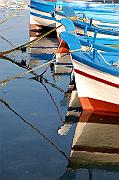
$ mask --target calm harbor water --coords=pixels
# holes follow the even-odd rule
[[[119,180],[119,122],[117,117],[94,115],[82,113],[77,115],[76,112],[81,107],[76,106],[71,116],[67,117],[71,108],[68,108],[72,96],[68,91],[70,80],[70,74],[57,74],[49,67],[41,80],[33,78],[35,77],[33,73],[27,74],[0,86],[0,180],[55,180],[59,179],[64,180],[72,180],[76,179],[87,180]],[[31,49],[28,48],[26,53],[22,53],[18,51],[7,56],[7,60],[0,58],[0,81],[4,80],[27,71],[24,67],[19,67],[20,64],[11,62],[8,58],[18,62],[22,59],[27,59],[27,64],[35,62],[39,62],[39,64],[45,63],[53,58],[53,53],[58,44],[56,39],[48,37],[41,40]],[[7,21],[0,24],[0,51],[4,51],[29,41],[29,10],[20,10],[17,15],[9,18],[9,13],[7,17],[5,9],[1,6],[0,13],[0,23],[7,19]],[[34,72],[40,75],[44,71],[45,67],[42,67]],[[67,133],[62,134],[60,130],[65,126],[67,126]]]

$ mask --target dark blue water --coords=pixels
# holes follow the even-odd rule
[[[107,163],[106,167],[99,166],[99,162],[92,165],[81,162],[77,169],[74,164],[74,169],[70,168],[70,154],[76,126],[77,122],[70,119],[71,127],[67,135],[63,136],[59,135],[57,131],[63,125],[66,118],[69,100],[69,95],[66,93],[70,82],[70,75],[57,75],[49,68],[43,77],[42,82],[37,81],[32,73],[24,75],[17,79],[11,81],[5,86],[0,86],[0,180],[54,180],[58,179],[69,180],[74,179],[89,180],[119,180],[119,174],[118,169],[119,165],[119,152],[113,155],[117,156],[117,163],[113,162],[111,167],[109,168]],[[29,40],[28,30],[28,26],[27,26],[29,18],[28,12],[22,10],[22,19],[20,19],[21,15],[15,19],[13,18],[7,23],[0,25],[0,35],[7,39],[15,45],[19,45]],[[13,63],[8,60],[3,60],[1,57],[0,62],[0,81],[5,79],[27,71],[26,69]],[[49,52],[48,46],[43,54],[43,48],[39,48],[37,54],[29,54],[30,50],[26,53],[28,64],[32,58],[33,61],[37,60],[41,63],[46,63],[49,59],[53,57],[53,50]],[[2,39],[0,39],[0,50],[2,51],[13,47],[9,43]],[[56,39],[49,38],[38,42],[49,46],[54,43],[57,47]],[[20,52],[15,52],[17,53],[7,56],[9,57],[19,62],[22,55]],[[36,71],[37,74],[41,74],[45,67]],[[118,147],[118,131],[117,133],[116,139]],[[8,26],[12,28],[5,31]],[[15,26],[16,21],[19,26]],[[110,137],[110,144],[114,144],[112,143]],[[83,161],[86,161],[85,156]],[[26,21],[26,27],[24,25]],[[88,134],[87,137],[91,137]],[[80,156],[76,158],[80,159]],[[118,129],[118,122],[117,127]]]

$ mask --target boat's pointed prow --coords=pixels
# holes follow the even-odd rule
[[[65,41],[68,45],[70,49],[70,50],[74,50],[82,48],[81,47],[81,46],[80,42],[76,36],[70,33],[66,32],[62,32],[60,35],[61,39]]]
[[[75,33],[76,29],[73,22],[69,19],[67,18],[62,18],[60,21],[61,23],[65,28],[67,32]]]

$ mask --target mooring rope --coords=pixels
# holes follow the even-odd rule
[[[26,48],[32,45],[38,41],[42,39],[48,35],[55,31],[63,25],[59,25],[59,26],[47,32],[36,38],[35,39],[28,42],[19,46],[9,50],[2,52],[0,52],[0,56],[2,56],[12,52],[16,50],[22,49],[24,46]]]
[[[39,75],[42,76],[43,76],[51,64],[53,62],[49,63],[45,70]],[[55,58],[55,54],[54,53],[52,60],[51,60],[52,62]]]
[[[81,18],[77,16],[69,17],[68,15],[67,18],[69,18],[71,21],[80,20],[84,22],[89,22],[91,21],[87,18]],[[102,27],[96,24],[97,23],[92,22],[92,25],[98,28],[100,28]]]
[[[79,20],[83,21],[84,22],[89,22],[89,19],[87,18],[81,18],[78,16],[71,16],[73,17],[69,16],[65,16],[68,18],[72,21]]]
[[[96,51],[104,61],[107,65],[112,66],[114,66],[119,67],[119,63],[109,63],[104,57],[98,50],[93,48],[91,45],[90,47],[89,47],[84,51],[83,48],[78,49],[69,51],[70,53],[80,51],[82,50],[84,52],[91,51],[92,49],[95,50],[96,50]]]
[[[14,80],[22,76],[31,72],[44,66],[51,63],[52,62],[54,62],[54,60],[52,60],[48,62],[40,65],[34,68],[24,72],[16,75],[16,76],[11,77],[4,80],[0,81],[0,83],[2,86],[6,85],[9,81]]]
[[[93,50],[97,50],[96,51],[104,61],[107,65],[119,67],[119,63],[109,63],[100,52],[96,49],[92,47],[92,44],[89,48],[88,46],[87,49],[80,48],[78,49],[73,50],[69,50],[69,54],[70,53],[81,51],[85,52]]]
[[[2,59],[7,60],[17,65],[18,66],[26,69],[29,70],[29,66],[31,69],[31,65],[30,67],[28,63],[28,67],[27,65],[25,66],[21,64],[21,61],[20,63],[11,59],[7,57],[3,56],[3,57],[0,58],[4,58]],[[46,83],[52,86],[52,87],[57,89],[61,92],[65,92],[62,88],[58,87],[54,84],[48,81],[47,79],[42,76],[42,80]],[[36,76],[34,77],[39,77],[41,76],[33,71],[29,72],[34,75]],[[34,62],[32,65],[32,66],[39,63],[40,62]],[[35,78],[30,78],[33,79]]]
[[[106,64],[112,66],[113,64],[108,62],[104,57],[99,51],[96,51],[104,61]]]
[[[73,50],[69,50],[69,51],[70,52],[66,53],[60,57],[56,58],[54,58],[54,55],[52,59],[52,60],[46,63],[40,65],[32,69],[28,69],[30,70],[24,72],[20,74],[18,74],[15,76],[8,78],[4,80],[0,81],[1,86],[7,85],[8,82],[12,80],[14,80],[24,75],[34,71],[35,70],[45,66],[48,65],[45,70],[41,73],[42,74],[38,76],[42,76],[46,71],[52,62],[56,62],[54,61],[61,59],[63,57],[64,57],[70,53],[76,52],[79,51],[88,52],[86,51],[91,51],[93,48],[94,51],[94,48],[92,46],[91,44],[91,46],[84,49],[82,47],[78,49]],[[113,65],[113,63],[109,63],[97,49],[96,50],[96,51],[104,61],[105,63],[111,66],[115,66],[118,67],[118,64],[114,63]]]
[[[3,86],[7,85],[9,81],[14,80],[24,75],[28,74],[33,71],[45,66],[51,64],[51,63],[56,61],[56,60],[60,59],[70,53],[70,50],[69,52],[65,54],[59,58],[55,58],[54,60],[54,58],[50,61],[46,63],[40,65],[32,69],[29,69],[29,70],[22,73],[16,75],[12,77],[10,77],[4,80],[0,81],[1,86]],[[3,57],[4,57],[4,56],[3,55]]]
[[[62,59],[60,58],[64,57],[70,53],[75,52],[82,50],[82,48],[74,50],[69,50],[69,52],[65,54],[59,58],[59,57],[54,59],[54,56],[52,60],[46,63],[40,65],[32,69],[29,69],[29,70],[22,73],[16,75],[12,77],[10,77],[4,80],[0,81],[1,86],[3,86],[7,85],[9,81],[14,80],[18,78],[31,72],[47,65],[48,65],[48,68],[51,63],[56,61],[57,60]],[[91,50],[92,48],[93,47],[88,47],[87,50]]]
[[[79,20],[80,20],[87,23],[88,22],[89,22],[91,21],[87,18],[80,18],[79,16],[75,16],[71,17],[72,16],[65,16],[68,18],[72,21]],[[105,30],[105,28],[104,28],[93,22],[93,19],[92,21],[92,25],[97,28],[101,28]],[[111,28],[106,28],[107,31],[108,30],[114,30]],[[95,19],[94,21],[96,21]]]
[[[32,68],[32,72],[31,73],[36,76],[33,78],[31,78],[29,79],[33,79],[41,83],[45,88],[47,92],[50,96],[51,99],[56,108],[58,114],[61,121],[63,121],[63,120],[58,107],[56,104],[56,103],[53,98],[51,93],[49,91],[45,84],[44,85],[42,81],[45,80],[44,82],[46,82],[51,85],[53,86],[51,87],[55,87],[56,88],[54,85],[55,84],[49,83],[48,82],[44,77],[43,79],[43,75],[47,70],[50,64],[49,64],[43,72],[39,75],[34,72]],[[58,91],[59,90],[62,92],[64,92],[62,89],[57,87]],[[53,62],[55,56],[55,54],[52,59]],[[38,78],[40,77],[40,82]],[[35,62],[34,64],[36,64]]]
[[[49,95],[55,107],[61,121],[61,122],[63,122],[62,116],[61,115],[58,107],[51,93],[49,91],[45,84],[43,83],[44,78],[43,77],[40,77],[40,75],[39,76],[35,76],[36,77],[30,78],[31,79],[35,80],[35,81],[40,82],[45,88],[49,96]],[[40,77],[40,78],[39,78]],[[54,87],[54,86],[53,86]],[[58,89],[59,90],[59,89]],[[63,92],[64,92],[64,91]]]
[[[22,76],[30,73],[30,72],[34,72],[33,71],[45,66],[51,64],[51,63],[56,61],[56,60],[60,58],[54,58],[56,59],[53,58],[52,60],[46,63],[40,65],[32,69],[29,69],[29,70],[22,73],[16,75],[12,77],[10,77],[4,80],[0,81],[1,86],[7,85],[8,82],[12,80],[14,80]],[[65,55],[61,56],[61,58],[67,55],[66,53]],[[69,51],[69,53],[70,53],[70,52]]]

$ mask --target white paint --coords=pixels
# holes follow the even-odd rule
[[[80,97],[86,97],[93,98],[99,100],[106,101],[104,102],[109,102],[117,104],[119,104],[119,88],[113,87],[104,83],[97,81],[79,74],[74,72],[75,76],[76,84],[79,98]],[[84,72],[86,73],[110,82],[114,83],[119,84],[119,77],[114,76],[106,73],[102,72],[90,67],[78,62],[78,63],[74,60],[73,59],[73,64],[75,69],[79,69],[79,70]]]

